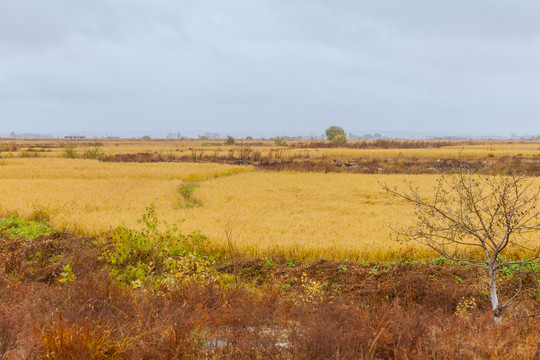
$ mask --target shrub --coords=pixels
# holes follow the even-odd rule
[[[198,199],[194,197],[194,193],[200,182],[194,181],[187,181],[179,188],[178,192],[182,199],[183,200],[181,206],[187,208],[195,207],[201,205],[201,203]]]
[[[74,324],[69,322],[60,316],[60,320],[49,325],[41,329],[35,331],[35,334],[41,341],[44,347],[44,354],[46,359],[74,359],[73,355],[77,353],[76,358],[97,359],[113,359],[122,358],[127,349],[131,345],[127,339],[116,340],[112,335],[114,333],[113,329],[97,325],[92,325],[85,321],[79,324]]]
[[[346,144],[347,140],[346,141],[346,136],[341,134],[338,134],[331,140],[332,142],[338,145],[342,145]]]
[[[73,144],[67,144],[64,149],[64,157],[74,159],[79,157],[78,153],[76,150],[76,146]]]
[[[111,266],[111,275],[117,280],[137,288],[149,285],[155,289],[162,285],[169,287],[177,286],[180,282],[195,280],[203,282],[213,279],[211,259],[201,253],[206,243],[206,237],[198,232],[194,232],[188,235],[184,235],[179,231],[177,223],[170,226],[165,222],[160,223],[155,212],[154,205],[150,205],[140,221],[143,225],[143,229],[139,232],[125,227],[119,227],[112,232],[110,240],[111,248],[105,251],[103,256]],[[166,229],[160,230],[160,225]]]
[[[235,139],[231,136],[229,135],[226,140],[225,143],[227,145],[234,145],[235,143]]]
[[[23,158],[34,158],[38,157],[38,154],[33,152],[28,151],[24,151],[20,153],[20,157]]]
[[[287,142],[285,141],[283,137],[279,137],[279,136],[274,139],[274,144],[277,146],[287,146]]]
[[[82,158],[87,159],[98,159],[102,158],[103,154],[102,150],[101,150],[100,146],[95,146],[94,148],[86,150],[82,155]]]

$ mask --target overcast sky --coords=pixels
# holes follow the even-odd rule
[[[407,0],[371,1],[333,0],[0,0],[0,133],[17,132],[143,131],[154,130],[188,132],[201,131],[259,133],[272,132],[321,134],[328,125],[337,124],[354,133],[373,131],[417,131],[453,134],[540,134],[540,3],[536,0]]]

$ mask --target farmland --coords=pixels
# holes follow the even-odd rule
[[[239,250],[258,256],[271,256],[279,254],[304,258],[355,259],[387,261],[407,252],[408,256],[421,256],[421,249],[406,248],[391,240],[389,225],[400,226],[410,222],[413,212],[411,206],[382,191],[382,184],[403,186],[405,181],[419,187],[427,194],[435,185],[439,170],[421,174],[392,174],[389,165],[373,174],[357,173],[360,168],[335,167],[333,160],[380,156],[384,159],[379,166],[405,158],[420,156],[432,159],[447,156],[470,158],[475,162],[514,156],[512,160],[535,171],[540,161],[540,143],[515,143],[459,144],[451,146],[434,142],[432,147],[421,148],[375,149],[340,148],[325,149],[315,148],[281,150],[268,141],[245,150],[246,145],[226,146],[216,142],[206,146],[204,142],[158,141],[125,141],[87,142],[76,144],[67,142],[3,144],[17,150],[4,152],[0,176],[0,211],[3,215],[18,214],[27,218],[44,215],[53,226],[86,236],[95,236],[123,224],[130,227],[138,227],[137,221],[148,205],[154,204],[161,219],[171,223],[183,219],[182,228],[188,231],[200,230],[208,236],[216,248],[225,247],[225,227],[228,222],[241,231],[236,241]],[[241,158],[241,151],[248,155],[258,151],[263,158],[274,151],[273,159],[277,164],[287,162],[287,152],[298,155],[292,163],[316,159],[331,159],[330,173],[287,171],[254,171],[254,167],[229,165],[227,161],[211,162],[209,157],[221,158],[215,152],[231,155],[230,160]],[[96,148],[101,157],[142,153],[158,154],[162,158],[169,153],[175,160],[191,152],[202,155],[188,161],[110,162],[84,158],[84,154]],[[187,184],[191,184],[194,197],[199,203],[186,207],[180,191]],[[78,158],[66,158],[66,149],[72,149]],[[306,142],[294,144],[298,147],[310,144]],[[27,157],[30,152],[38,157]]]
[[[2,281],[0,316],[0,346],[31,353],[33,347],[48,354],[65,352],[64,359],[75,349],[88,352],[88,358],[230,358],[330,358],[342,350],[347,358],[479,358],[495,353],[501,358],[535,359],[540,356],[538,322],[533,319],[493,327],[488,316],[489,302],[481,285],[485,274],[466,266],[450,263],[418,244],[397,242],[391,228],[403,228],[415,221],[413,205],[384,191],[383,185],[405,189],[407,182],[431,199],[439,177],[458,165],[482,176],[523,173],[537,185],[540,168],[540,142],[357,141],[338,148],[322,142],[296,141],[280,146],[269,140],[238,141],[234,146],[215,141],[116,140],[0,141],[0,218]],[[525,289],[509,312],[509,318],[523,319],[539,311],[539,282],[533,273],[518,279],[517,269],[509,268],[501,282],[505,298],[512,294],[519,281]],[[34,335],[22,319],[27,312],[34,314]],[[483,343],[472,341],[468,335],[480,330],[487,340]],[[23,297],[30,288],[41,301],[35,304]],[[461,343],[468,353],[460,356],[452,341]],[[62,311],[49,313],[50,305],[61,303]],[[540,245],[538,232],[529,239],[532,246]],[[346,317],[355,319],[346,330],[341,325]],[[71,341],[72,350],[61,344]],[[409,336],[413,326],[419,333]],[[244,319],[244,313],[256,314]]]
[[[437,175],[393,175],[254,172],[252,167],[201,163],[105,163],[94,160],[31,158],[27,159],[6,159],[1,167],[0,182],[1,210],[6,217],[14,213],[26,218],[46,218],[55,227],[86,236],[94,236],[122,225],[138,228],[137,221],[149,205],[154,204],[161,219],[171,223],[183,219],[182,228],[189,232],[199,230],[206,234],[217,248],[225,246],[225,225],[230,222],[241,231],[236,241],[239,250],[257,256],[272,256],[280,254],[302,258],[357,259],[386,261],[398,258],[407,250],[390,238],[390,225],[406,225],[411,219],[413,211],[411,206],[392,197],[382,190],[382,184],[402,186],[405,180],[427,192],[435,185]],[[198,183],[192,196],[200,203],[185,207],[180,190],[185,183]]]
[[[5,217],[15,213],[27,218],[45,217],[56,227],[87,236],[97,235],[123,224],[130,227],[138,227],[137,221],[148,206],[153,202],[160,218],[170,223],[183,219],[182,227],[187,231],[200,230],[209,236],[216,245],[223,245],[225,224],[230,221],[243,230],[237,241],[240,250],[261,256],[283,252],[288,255],[339,258],[365,257],[368,261],[382,256],[385,261],[396,246],[389,238],[389,219],[386,214],[394,214],[393,219],[405,224],[412,209],[383,193],[379,182],[398,183],[406,179],[427,187],[433,184],[434,177],[427,175],[401,177],[372,175],[289,173],[253,173],[251,168],[208,164],[135,163],[131,164],[102,163],[94,160],[52,159],[8,159],[2,167],[1,182],[2,211]],[[193,194],[201,203],[192,207],[183,206],[179,190],[185,182],[207,178],[211,179],[200,183]]]

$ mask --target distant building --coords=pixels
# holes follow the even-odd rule
[[[69,136],[64,136],[65,139],[84,139],[87,137],[83,135],[67,135]]]

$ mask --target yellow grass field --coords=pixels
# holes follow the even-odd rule
[[[182,229],[187,232],[198,230],[207,235],[216,248],[226,246],[225,231],[227,223],[231,224],[234,235],[234,243],[238,250],[260,256],[270,256],[278,253],[296,257],[380,260],[388,260],[404,252],[405,248],[390,238],[388,224],[403,225],[413,220],[411,206],[385,193],[379,184],[400,185],[405,180],[419,186],[424,193],[429,194],[438,177],[434,175],[382,175],[256,172],[250,167],[187,163],[107,163],[89,160],[50,158],[31,159],[5,159],[0,161],[0,217],[16,213],[27,218],[39,216],[49,217],[52,225],[69,231],[89,235],[95,235],[112,229],[121,224],[131,227],[140,227],[137,221],[151,202],[155,204],[159,218],[170,223],[183,219]],[[186,181],[201,181],[194,195],[203,204],[198,207],[185,208],[178,190]],[[411,249],[411,256],[421,256],[420,252],[413,254]]]
[[[15,152],[0,154],[0,157],[20,157],[22,153],[31,148],[32,154],[41,157],[62,157],[64,150],[64,146],[73,145],[79,155],[98,147],[102,153],[109,155],[145,152],[168,154],[176,156],[196,157],[226,156],[233,152],[234,156],[239,157],[241,148],[249,146],[252,151],[259,151],[262,156],[267,156],[270,151],[281,151],[285,157],[318,158],[390,157],[447,158],[501,157],[508,156],[540,157],[540,143],[536,141],[494,141],[476,142],[472,144],[463,144],[458,142],[454,145],[437,148],[383,149],[379,148],[365,149],[343,148],[311,148],[303,149],[288,147],[277,147],[272,140],[238,141],[236,145],[224,145],[224,140],[210,140],[206,141],[198,140],[152,140],[100,139],[96,140],[87,139],[78,141],[60,140],[28,140],[7,140],[2,142],[6,147],[10,144],[19,144],[20,148]],[[291,140],[290,145],[301,142]],[[356,141],[350,141],[353,145]]]
[[[178,208],[181,199],[177,191],[184,181],[191,181],[228,175],[238,172],[252,171],[252,167],[235,167],[213,164],[183,164],[159,163],[145,164],[133,163],[123,164],[99,162],[95,160],[54,159],[7,159],[0,162],[0,210],[4,216],[16,212],[25,217],[30,217],[41,212],[50,216],[53,224],[64,229],[85,234],[94,234],[105,231],[123,222],[130,226],[134,226],[149,204],[155,202],[157,206],[168,210]],[[169,220],[178,218],[176,210],[163,215]]]
[[[510,144],[457,146],[450,146],[438,148],[388,149],[349,149],[343,148],[319,149],[319,152],[326,157],[413,157],[424,158],[428,157],[437,158],[465,158],[488,157],[519,156],[523,156],[527,157],[540,156],[540,144],[537,143],[533,144]]]

